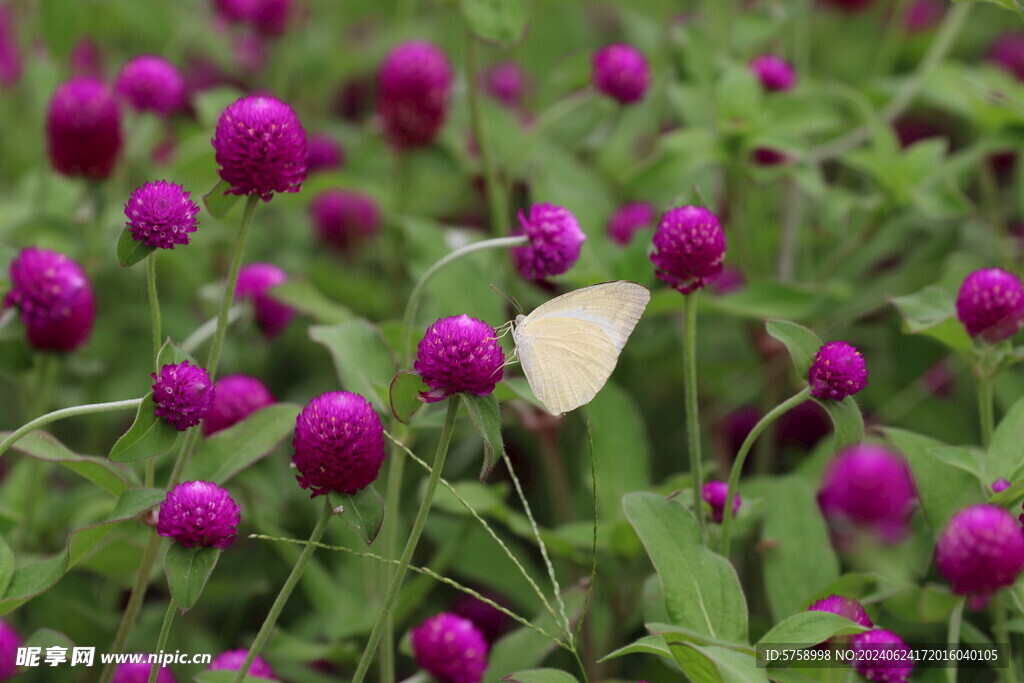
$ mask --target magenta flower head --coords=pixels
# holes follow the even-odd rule
[[[183,431],[198,424],[208,413],[212,405],[216,391],[206,369],[191,364],[186,360],[179,364],[168,364],[161,367],[159,376],[151,374],[155,382],[152,386],[156,417],[162,418],[178,430]]]
[[[76,76],[85,76],[100,79],[103,73],[103,59],[99,47],[91,37],[87,35],[78,39],[71,51],[69,57],[69,65],[72,74]]]
[[[420,393],[420,399],[429,403],[441,401],[453,394],[464,392],[480,396],[490,394],[503,376],[504,357],[496,338],[495,330],[485,322],[464,314],[438,320],[428,328],[417,349],[417,357],[414,367],[431,390]]]
[[[484,87],[489,95],[507,107],[515,107],[520,104],[526,90],[527,78],[522,69],[513,61],[499,63],[487,71],[483,79]]]
[[[621,43],[608,45],[595,52],[592,59],[592,82],[599,91],[625,105],[633,104],[642,100],[650,84],[651,78],[650,66],[642,52],[630,45]]]
[[[563,207],[545,203],[531,205],[528,217],[520,209],[518,216],[520,225],[513,231],[513,235],[525,234],[528,238],[528,245],[511,248],[511,256],[518,271],[528,280],[539,281],[567,272],[577,260],[586,237],[573,214]]]
[[[609,220],[607,228],[609,237],[615,242],[624,246],[629,244],[635,233],[652,225],[655,221],[656,216],[654,207],[648,202],[632,202],[618,208]]]
[[[831,594],[825,598],[816,601],[808,607],[808,611],[818,611],[829,612],[846,618],[863,627],[872,628],[874,624],[860,603],[855,599],[835,594]]]
[[[67,176],[81,176],[101,180],[107,178],[113,170],[122,144],[121,115],[117,104],[108,86],[94,78],[80,77],[66,82],[58,88],[49,104],[46,121],[49,157],[55,170]]]
[[[274,397],[266,386],[258,378],[240,374],[219,378],[214,384],[214,397],[212,405],[203,422],[203,433],[207,436],[228,428],[239,422],[258,410],[275,402]]]
[[[993,493],[998,493],[1009,488],[1011,484],[1009,481],[1004,478],[998,478],[991,486]]]
[[[385,57],[378,74],[378,111],[386,134],[393,146],[400,150],[427,146],[432,142],[446,118],[453,77],[452,69],[447,57],[438,47],[426,42],[414,41],[398,45]]]
[[[22,646],[22,640],[20,636],[13,626],[4,621],[0,620],[0,681],[6,680],[12,677],[17,667],[17,654],[18,648]]]
[[[248,15],[252,0],[213,0],[214,11],[221,17],[229,22],[240,22],[246,19]]]
[[[721,273],[727,246],[726,237],[718,219],[713,213],[704,208],[696,206],[684,206],[671,209],[662,217],[653,239],[655,250],[649,256],[656,268],[656,276],[683,294],[688,294],[702,287]]]
[[[112,679],[112,683],[148,683],[152,670],[156,665],[151,663],[141,662],[136,663],[130,662],[124,662],[118,666]],[[178,683],[171,670],[165,666],[161,666],[158,671],[156,683]],[[146,655],[141,655],[144,660]]]
[[[868,680],[877,683],[906,683],[914,668],[914,661],[910,650],[899,636],[890,631],[882,629],[873,629],[853,636],[851,644],[854,655],[854,665],[858,672]]]
[[[189,241],[189,234],[195,232],[197,225],[196,215],[200,212],[198,205],[190,199],[190,193],[181,186],[164,180],[148,182],[135,190],[125,205],[124,213],[128,220],[127,224],[135,240],[154,248],[172,249],[177,245],[187,245]]]
[[[291,0],[248,0],[244,18],[257,32],[266,37],[278,37],[284,34],[287,30],[293,4]]]
[[[227,548],[234,540],[240,520],[240,508],[225,489],[212,482],[204,481],[187,481],[179,484],[169,491],[160,507],[157,531],[161,536],[170,537],[186,548],[205,547]]]
[[[299,472],[297,479],[301,487],[311,489],[311,497],[328,494],[331,490],[352,495],[376,480],[385,455],[383,428],[379,418],[370,403],[360,395],[342,391],[324,393],[314,399],[298,414],[293,441],[293,461]]]
[[[248,654],[248,649],[236,649],[223,652],[213,659],[207,670],[222,670],[239,671]],[[248,671],[247,676],[261,677],[272,680],[279,680],[275,672],[263,658],[257,655],[254,659]]]
[[[320,239],[345,253],[357,245],[374,237],[380,231],[381,215],[376,201],[371,197],[362,193],[343,190],[326,190],[315,198],[310,204],[309,209],[311,220]]]
[[[761,55],[751,60],[749,67],[759,80],[764,88],[769,91],[786,91],[791,89],[795,86],[797,79],[795,70],[789,62],[782,58],[774,55]]]
[[[939,571],[948,581],[954,594],[967,595],[972,609],[981,609],[996,590],[1013,584],[1024,566],[1024,535],[1019,522],[1007,511],[997,506],[981,504],[965,508],[952,517],[936,544],[935,560]]]
[[[907,8],[904,15],[904,27],[908,33],[918,33],[930,30],[940,22],[945,12],[945,4],[939,0],[913,0]]]
[[[1024,32],[1004,33],[993,43],[988,52],[988,59],[1012,74],[1019,80],[1024,80]]]
[[[487,668],[488,645],[483,636],[470,620],[448,613],[441,613],[426,620],[412,631],[411,638],[413,652],[418,665],[442,683],[480,683]]]
[[[185,81],[178,68],[164,58],[153,55],[143,55],[134,58],[125,64],[117,78],[115,86],[117,93],[138,111],[150,111],[165,117],[185,105],[186,95]]]
[[[742,271],[737,268],[724,265],[720,275],[710,282],[711,289],[715,295],[723,296],[743,289],[747,283]]]
[[[294,316],[295,312],[293,308],[279,301],[269,294],[268,290],[287,281],[288,277],[285,271],[271,264],[263,263],[254,263],[243,267],[240,271],[235,295],[237,299],[251,298],[253,302],[256,322],[265,337],[269,339],[283,332]]]
[[[867,386],[868,371],[862,355],[854,346],[842,341],[831,341],[820,347],[809,370],[808,379],[812,393],[816,398],[840,401],[849,396],[855,395]]]
[[[966,277],[960,289],[956,302],[957,317],[971,337],[980,337],[987,342],[994,343],[1010,338],[1018,332],[1024,322],[1024,288],[1017,276],[998,268],[976,270]]]
[[[710,481],[703,485],[701,497],[704,502],[708,503],[711,509],[712,520],[716,523],[722,523],[726,504],[728,499],[728,484],[723,481]],[[741,496],[737,493],[734,498],[732,512],[734,518],[741,506]]]
[[[296,113],[286,104],[270,96],[249,96],[238,100],[227,107],[220,117],[212,142],[216,152],[215,158],[220,167],[219,176],[232,186],[228,194],[247,195],[254,194],[269,202],[274,192],[299,192],[307,171],[307,147],[306,134]]]
[[[916,506],[917,492],[909,470],[903,458],[885,447],[871,444],[861,444],[844,449],[829,463],[824,472],[822,487],[818,495],[818,502],[823,514],[833,528],[842,534],[858,526],[868,527],[883,543],[892,543],[901,540]]]
[[[345,153],[341,145],[331,136],[324,134],[315,134],[308,137],[307,154],[307,173],[313,173],[314,171],[335,169],[343,166],[345,162]]]
[[[95,301],[91,284],[80,265],[63,254],[30,246],[21,251],[11,263],[9,269],[11,288],[4,298],[3,308],[16,308],[25,327],[29,344],[38,350],[59,351],[71,351],[88,342],[95,318]]]

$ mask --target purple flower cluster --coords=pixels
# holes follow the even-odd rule
[[[262,408],[275,402],[273,396],[267,387],[257,378],[241,374],[219,378],[214,384],[214,397],[212,405],[203,422],[203,433],[208,436],[230,427]]]
[[[726,237],[718,219],[713,213],[704,208],[696,206],[684,206],[671,209],[662,217],[653,239],[655,249],[649,257],[656,268],[656,277],[666,282],[683,294],[688,294],[701,288],[721,273],[727,246]]]
[[[236,649],[223,652],[213,659],[207,670],[218,670],[239,671],[249,652],[245,649]],[[279,680],[271,666],[261,657],[257,655],[252,662],[246,676],[259,677],[275,681]]]
[[[198,205],[190,199],[190,193],[177,184],[161,180],[154,182],[148,182],[135,190],[125,205],[124,212],[128,220],[127,224],[135,240],[154,248],[172,249],[177,245],[187,245],[190,239],[189,235],[197,229],[196,217],[199,211]]]
[[[186,96],[185,81],[179,70],[172,63],[161,57],[153,55],[143,55],[134,58],[125,64],[117,78],[115,86],[117,92],[130,106],[139,111],[151,111],[162,116],[166,116],[178,110],[185,104]]]
[[[470,620],[448,613],[441,613],[426,620],[412,631],[411,638],[414,655],[419,666],[436,678],[441,683],[480,683],[486,670],[489,647],[483,636]]]
[[[80,265],[63,254],[30,246],[21,251],[11,263],[9,269],[11,288],[4,298],[3,308],[16,308],[25,327],[29,344],[38,350],[51,351],[71,351],[88,342],[95,318],[95,301],[91,284]]]
[[[507,107],[512,108],[520,106],[527,88],[527,76],[516,62],[501,62],[489,69],[482,78],[485,89],[489,95]]]
[[[874,624],[859,601],[842,595],[832,594],[824,598],[817,600],[808,607],[808,611],[820,611],[829,612],[846,618],[863,627],[872,628]]]
[[[46,128],[49,157],[56,171],[68,176],[80,176],[100,180],[107,178],[113,170],[122,144],[121,113],[109,87],[97,79],[79,76],[61,85],[54,94],[47,111]]]
[[[528,245],[511,248],[511,256],[518,271],[528,280],[539,281],[567,272],[577,260],[586,237],[573,214],[564,207],[544,203],[531,205],[528,216],[520,210],[518,216],[520,225],[513,231],[513,235],[527,235]]]
[[[624,246],[630,243],[635,233],[653,225],[656,215],[654,206],[647,202],[632,202],[619,207],[608,221],[607,230],[609,237],[615,242]]]
[[[795,70],[791,64],[783,58],[773,55],[762,55],[752,59],[749,65],[751,70],[758,78],[767,91],[787,91],[794,87],[797,79]]]
[[[602,93],[624,105],[634,104],[642,100],[650,85],[651,77],[650,67],[643,53],[631,45],[621,43],[608,45],[595,52],[592,59],[592,78],[594,86]]]
[[[414,367],[431,390],[420,393],[421,400],[429,403],[443,400],[452,394],[464,392],[476,395],[485,395],[491,393],[502,378],[504,358],[493,328],[484,322],[464,314],[438,320],[428,328],[417,349],[417,357]]]
[[[153,372],[151,376],[155,382],[152,386],[156,416],[163,419],[178,430],[183,431],[198,424],[208,413],[213,403],[215,392],[209,374],[205,368],[192,365],[186,360],[179,364],[169,364],[161,367],[159,376]]]
[[[703,485],[701,497],[703,501],[707,503],[711,509],[712,520],[716,523],[722,523],[725,509],[728,499],[728,484],[723,481],[710,481]],[[734,497],[732,509],[733,518],[737,514],[741,506],[742,501],[741,496],[737,493]]]
[[[1024,289],[1018,277],[1001,269],[993,268],[974,271],[966,277],[959,291],[956,303],[957,316],[970,337],[980,337],[987,342],[994,343],[1007,339],[1017,333],[1024,324]]]
[[[855,658],[855,669],[867,679],[875,683],[906,683],[914,668],[914,661],[911,657],[911,651],[900,637],[891,631],[882,629],[874,629],[856,635],[852,638],[851,645]]]
[[[842,341],[832,341],[820,347],[809,370],[808,379],[812,393],[816,398],[840,401],[863,390],[867,386],[868,373],[863,356],[854,346]]]
[[[992,505],[982,504],[965,508],[952,517],[936,543],[935,560],[939,571],[949,582],[954,593],[968,596],[972,609],[981,609],[996,590],[1013,584],[1024,567],[1024,538],[1020,522],[1004,509]]]
[[[170,537],[186,548],[203,547],[227,548],[234,540],[240,520],[240,508],[225,489],[212,482],[204,481],[187,481],[179,484],[170,490],[160,507],[157,530],[161,536]]]
[[[341,145],[331,136],[324,134],[309,135],[307,146],[307,173],[312,173],[316,171],[336,169],[342,167],[345,162],[345,152]]]
[[[7,622],[0,620],[0,681],[5,681],[12,677],[17,668],[17,654],[18,648],[22,646],[23,642],[17,630]]]
[[[313,224],[320,239],[343,252],[347,252],[359,244],[371,239],[379,232],[381,223],[381,213],[375,200],[368,195],[362,193],[337,189],[323,191],[315,197],[308,207]]]
[[[419,40],[398,45],[387,55],[380,68],[378,75],[378,110],[386,135],[394,147],[401,150],[427,146],[432,142],[445,121],[453,78],[452,68],[445,54],[432,44]]]
[[[236,299],[252,299],[256,322],[265,337],[269,339],[282,333],[296,313],[292,307],[279,301],[269,294],[268,290],[287,281],[287,273],[276,266],[266,263],[254,263],[240,268],[235,294]]]

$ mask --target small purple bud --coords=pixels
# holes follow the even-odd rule
[[[269,390],[258,378],[240,374],[219,378],[214,384],[214,397],[212,405],[204,420],[202,426],[204,435],[208,436],[228,428],[241,421],[258,410],[275,402]]]
[[[3,308],[16,308],[25,327],[29,344],[38,350],[49,351],[71,351],[86,343],[90,337],[95,317],[95,301],[91,283],[80,265],[63,254],[30,246],[21,251],[9,266],[11,286],[3,301]]]
[[[179,484],[169,491],[160,506],[157,530],[159,535],[172,538],[186,548],[203,547],[227,548],[234,540],[240,520],[240,508],[225,489],[212,482],[204,481],[188,481]]]
[[[86,77],[79,77],[66,82],[58,88],[50,102],[47,113],[46,126],[49,156],[52,164],[59,173],[72,177],[81,176],[99,180],[106,179],[112,172],[122,144],[121,115],[110,88],[100,81]]]
[[[980,337],[991,344],[1010,338],[1016,334],[1024,323],[1024,288],[1017,276],[998,268],[976,270],[966,277],[960,289],[956,302],[957,316],[970,337]]]
[[[434,45],[426,42],[415,41],[398,45],[385,57],[378,74],[378,110],[386,135],[393,146],[400,150],[424,147],[431,143],[444,123],[447,113],[453,78],[452,68],[445,54]]]
[[[248,649],[236,649],[223,652],[213,659],[207,670],[220,670],[239,671],[248,654]],[[275,672],[263,658],[257,655],[252,662],[246,675],[277,681],[279,680]]]
[[[786,91],[792,89],[795,85],[797,80],[796,73],[792,65],[783,58],[773,55],[763,55],[753,58],[749,65],[750,69],[758,78],[767,91]]]
[[[854,635],[851,644],[855,657],[855,669],[869,681],[876,683],[906,683],[914,668],[914,661],[910,650],[899,636],[890,631],[881,629],[872,630]]]
[[[307,154],[307,173],[323,170],[340,169],[345,163],[345,153],[343,147],[331,136],[324,134],[315,134],[308,137]]]
[[[522,69],[515,62],[502,62],[489,69],[482,78],[485,89],[489,95],[507,107],[513,108],[519,106],[526,90],[527,78]]]
[[[178,430],[182,431],[199,424],[209,411],[212,405],[215,393],[209,374],[205,368],[192,365],[186,360],[179,364],[168,364],[161,367],[159,376],[154,373],[150,375],[155,382],[152,386],[156,416],[163,419]]]
[[[116,92],[138,111],[150,111],[162,116],[166,116],[178,110],[185,104],[186,94],[185,81],[177,67],[162,57],[151,55],[143,55],[134,58],[125,64],[116,80]]]
[[[653,239],[655,249],[650,256],[658,278],[668,283],[684,295],[696,291],[721,274],[728,241],[717,217],[705,208],[696,206],[684,206],[671,209],[662,217]]]
[[[236,300],[252,298],[256,322],[265,337],[270,339],[282,333],[296,313],[292,307],[276,299],[267,291],[287,281],[287,273],[276,266],[266,263],[255,263],[245,266],[240,270],[235,295]]]
[[[343,252],[348,252],[358,245],[375,237],[380,230],[381,214],[376,201],[369,195],[351,191],[332,189],[323,192],[315,197],[309,206],[309,213],[316,232],[321,240]]]
[[[651,78],[650,68],[646,59],[640,51],[631,45],[619,43],[606,46],[595,52],[592,59],[593,72],[592,76],[593,84],[599,91],[625,105],[633,104],[642,100],[650,84]]]
[[[709,504],[711,510],[712,520],[716,523],[722,523],[726,504],[728,499],[728,486],[727,482],[721,481],[711,481],[703,485],[701,496],[703,501]],[[734,496],[732,513],[734,518],[741,507],[742,498],[738,493]]]
[[[1011,486],[1010,482],[1004,478],[998,478],[991,486],[993,493],[998,493],[1007,489]]]
[[[629,244],[635,233],[654,224],[656,215],[654,206],[647,202],[632,202],[619,207],[609,220],[607,228],[609,237],[618,244],[625,246]]]
[[[488,644],[472,622],[450,613],[440,613],[422,623],[412,631],[411,640],[415,658],[420,667],[432,675],[441,683],[480,683],[487,668]]]
[[[813,394],[816,398],[840,401],[849,396],[854,396],[867,386],[868,373],[863,356],[854,346],[842,341],[832,341],[820,347],[809,370],[808,380]]]

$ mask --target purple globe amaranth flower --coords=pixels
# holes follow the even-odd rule
[[[46,124],[49,157],[53,166],[59,173],[70,176],[82,176],[99,180],[107,178],[113,170],[122,144],[121,115],[117,104],[108,86],[94,78],[80,77],[66,82],[58,88],[51,99],[47,113]]]
[[[169,491],[159,510],[157,531],[161,536],[170,537],[186,548],[203,547],[227,548],[234,540],[240,520],[240,508],[225,489],[210,481],[187,481],[179,484]]]
[[[345,152],[341,145],[331,136],[324,134],[315,134],[308,137],[307,154],[307,173],[313,173],[314,171],[336,169],[342,167],[345,162]]]
[[[484,74],[482,79],[484,87],[489,95],[507,107],[515,107],[520,104],[526,90],[527,78],[522,69],[514,62],[509,61],[495,65]]]
[[[102,78],[103,70],[103,61],[101,52],[97,44],[90,36],[86,35],[78,39],[71,51],[69,57],[69,64],[71,72],[74,76],[85,76],[98,79]]]
[[[357,245],[374,237],[380,231],[381,215],[377,203],[371,196],[362,193],[343,190],[326,190],[315,197],[309,206],[311,220],[320,239],[344,252],[348,251]]]
[[[976,270],[966,277],[959,291],[956,303],[957,317],[971,337],[980,337],[991,344],[1013,337],[1024,323],[1024,289],[1019,278],[1011,273],[998,268]]]
[[[954,387],[955,380],[955,376],[948,366],[945,360],[940,360],[923,373],[921,379],[922,383],[931,395],[941,398],[946,398],[951,395]]]
[[[824,598],[817,600],[808,607],[808,611],[818,611],[829,612],[846,618],[863,627],[872,628],[874,624],[859,601],[845,596],[832,594]]]
[[[95,318],[95,302],[92,286],[81,266],[70,258],[57,252],[30,247],[21,251],[11,263],[9,269],[11,288],[4,298],[3,308],[16,308],[25,327],[29,344],[38,350],[59,351],[71,351],[88,342]]]
[[[376,479],[385,456],[383,428],[379,418],[370,403],[360,395],[342,391],[324,393],[314,399],[298,414],[293,440],[293,461],[299,472],[297,479],[301,487],[311,489],[311,497],[328,494],[332,491],[353,494],[369,485]]]
[[[221,17],[230,22],[241,22],[245,20],[248,15],[252,0],[213,0],[214,11]]]
[[[607,227],[609,237],[615,242],[624,246],[629,244],[635,233],[654,224],[656,216],[654,207],[648,202],[632,202],[619,207],[609,220]]]
[[[743,272],[736,268],[728,266],[724,266],[719,276],[710,281],[710,286],[713,293],[720,296],[729,294],[743,289],[746,285],[746,280]]]
[[[219,378],[214,384],[214,397],[212,405],[205,418],[202,425],[204,435],[210,435],[233,426],[258,410],[275,402],[274,397],[264,383],[255,377],[240,374]]]
[[[157,665],[145,662],[125,662],[118,665],[113,677],[111,683],[148,683],[152,669]],[[170,668],[165,666],[160,666],[155,683],[178,683]],[[140,655],[144,660],[147,655]]]
[[[843,449],[825,468],[822,487],[818,494],[818,502],[824,516],[835,530],[843,534],[859,526],[868,527],[884,544],[900,541],[907,531],[908,523],[916,507],[917,495],[915,484],[905,461],[901,456],[884,447],[871,444],[862,444]]]
[[[991,486],[993,493],[998,493],[1010,487],[1010,482],[1004,478],[1000,477],[994,482]]]
[[[235,295],[236,299],[252,298],[256,322],[265,337],[269,339],[279,335],[290,323],[295,313],[292,307],[279,301],[269,294],[268,290],[287,281],[287,273],[276,266],[266,263],[256,263],[245,266],[240,270]]]
[[[512,621],[508,616],[491,605],[472,595],[463,594],[454,602],[451,612],[457,616],[467,619],[475,625],[488,643],[493,643],[497,640],[506,632]],[[498,604],[506,606],[506,601],[493,593],[484,590],[483,596]]]
[[[186,360],[179,364],[168,364],[161,367],[159,376],[153,372],[151,375],[155,382],[152,386],[156,416],[163,419],[178,430],[183,431],[198,424],[208,413],[212,405],[216,391],[205,368],[192,365]]]
[[[750,157],[753,162],[758,165],[767,167],[779,165],[790,162],[792,158],[788,153],[774,148],[761,146],[754,148],[751,152]]]
[[[181,186],[164,180],[148,182],[135,190],[125,205],[124,212],[128,220],[127,224],[135,240],[154,248],[172,249],[177,245],[187,245],[190,239],[189,234],[195,232],[197,225],[196,217],[199,211],[198,205],[190,199],[190,193]]]
[[[633,104],[642,100],[649,87],[651,79],[650,67],[642,52],[631,45],[620,43],[605,46],[594,53],[592,60],[592,82],[599,91],[625,105]]]
[[[178,68],[164,58],[153,55],[143,55],[134,58],[125,64],[117,78],[115,86],[117,93],[121,96],[137,111],[151,111],[162,116],[166,116],[182,108],[186,99],[186,90],[184,78]]]
[[[281,36],[286,32],[291,18],[293,4],[292,0],[249,0],[246,4],[244,20],[263,36],[272,38]]]
[[[420,393],[420,399],[429,403],[441,401],[453,394],[463,392],[481,396],[490,394],[503,376],[504,357],[496,338],[495,330],[485,322],[464,314],[438,320],[428,328],[417,349],[417,357],[414,367],[431,390]]]
[[[913,0],[906,9],[903,19],[904,27],[908,33],[918,33],[930,30],[941,22],[946,9],[945,4],[937,0]]]
[[[7,680],[12,677],[17,668],[17,654],[18,648],[22,646],[23,642],[20,636],[13,626],[4,621],[0,620],[0,681]]]
[[[1009,32],[1003,34],[993,43],[988,52],[988,59],[1015,76],[1019,80],[1024,80],[1024,32]]]
[[[581,247],[586,238],[575,217],[569,210],[552,204],[543,203],[531,205],[528,217],[521,209],[518,214],[520,225],[513,230],[513,235],[525,234],[528,238],[528,245],[511,248],[511,256],[518,271],[528,280],[541,281],[551,276],[562,274],[569,270],[579,257]]]
[[[22,59],[16,33],[15,16],[9,4],[0,5],[0,86],[7,88],[14,86],[20,79],[22,71]]]
[[[268,202],[274,193],[299,191],[307,173],[307,147],[306,134],[297,115],[287,104],[268,96],[249,96],[238,100],[227,107],[220,117],[212,142],[216,152],[215,158],[220,167],[219,176],[232,186],[226,194],[248,195],[253,193]]]
[[[820,347],[809,370],[808,379],[812,393],[816,398],[840,401],[863,390],[867,386],[868,373],[863,356],[854,346],[842,341],[831,341]]]
[[[749,64],[750,69],[760,81],[763,87],[769,91],[786,91],[791,89],[795,86],[797,79],[795,70],[791,64],[783,58],[773,55],[761,55],[751,60]]]
[[[411,640],[414,656],[419,666],[436,678],[441,683],[480,683],[487,668],[488,643],[471,621],[449,613],[441,613],[426,620],[412,631]]]
[[[728,486],[727,482],[721,481],[712,481],[705,483],[702,489],[701,497],[704,502],[708,503],[711,509],[712,520],[716,523],[722,523],[726,504],[728,499]],[[741,507],[742,497],[737,493],[733,501],[732,512],[734,518]]]
[[[914,662],[911,651],[900,637],[891,631],[879,628],[853,635],[851,645],[854,655],[854,665],[858,672],[868,680],[877,683],[906,683],[914,668]]]
[[[1012,585],[1024,566],[1024,535],[1019,522],[1007,511],[994,505],[980,504],[965,508],[951,518],[936,545],[935,559],[939,572],[946,578],[955,594],[966,595],[971,609],[981,609],[996,590]]]
[[[688,294],[702,287],[721,273],[727,246],[726,237],[718,219],[713,213],[704,208],[696,206],[684,206],[671,209],[662,217],[653,239],[655,249],[650,256],[658,278],[668,283],[683,294]]]
[[[223,652],[213,659],[207,670],[222,670],[239,671],[247,656],[248,649],[236,649]],[[257,655],[252,662],[246,676],[260,677],[276,681],[279,680],[276,674],[269,664],[261,657]]]
[[[436,46],[428,42],[414,41],[398,45],[385,57],[378,74],[378,111],[387,137],[394,147],[401,150],[427,146],[432,142],[446,119],[453,77],[452,68],[445,54]]]

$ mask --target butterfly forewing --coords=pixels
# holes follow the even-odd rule
[[[617,350],[621,351],[640,318],[650,299],[650,291],[636,283],[625,281],[616,281],[589,286],[572,291],[544,303],[528,315],[522,323],[527,325],[540,319],[553,316],[570,318],[592,323],[601,329],[611,340]]]

